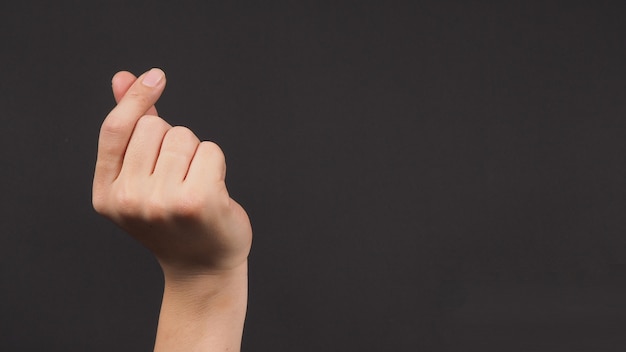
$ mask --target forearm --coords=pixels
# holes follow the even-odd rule
[[[168,277],[166,273],[165,286],[154,352],[193,351],[239,351],[240,349],[247,304],[247,262],[238,267],[228,272],[215,274],[205,274],[183,279]]]

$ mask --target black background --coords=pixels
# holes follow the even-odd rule
[[[243,351],[622,351],[626,349],[626,204],[624,178],[626,171],[626,26],[620,6],[606,2],[509,2],[465,1],[413,2],[327,1],[211,2],[42,1],[38,2],[3,2],[0,6],[1,53],[0,100],[1,125],[0,156],[2,162],[0,244],[0,351],[147,351],[152,349],[162,290],[160,269],[147,251],[91,209],[91,185],[99,124],[113,105],[109,81],[122,68],[139,74],[153,66],[164,68],[169,84],[157,108],[170,123],[189,126],[200,138],[214,140],[224,148],[229,166],[228,185],[232,196],[245,206],[252,219],[255,237],[250,263],[250,296]]]

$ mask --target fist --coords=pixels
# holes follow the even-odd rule
[[[118,104],[106,117],[100,129],[97,158],[93,184],[93,206],[96,211],[114,222],[154,253],[166,275],[180,276],[218,272],[233,269],[245,263],[251,246],[252,232],[248,216],[242,207],[229,196],[225,183],[226,168],[224,154],[215,143],[199,140],[190,129],[179,126],[173,127],[157,115],[154,105],[163,91],[166,81],[164,73],[158,69],[153,69],[136,78],[128,72],[119,72],[113,79],[113,90]]]

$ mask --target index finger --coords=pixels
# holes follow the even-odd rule
[[[116,73],[112,79],[112,90],[115,100],[116,104],[120,102],[133,83],[137,81],[137,77],[130,72],[126,71],[121,71]],[[153,106],[144,114],[158,116],[158,112],[154,106]]]
[[[160,96],[165,86],[165,74],[159,68],[154,68],[139,77],[133,84],[117,105],[107,116],[101,126],[98,145],[98,153],[94,178],[94,182],[102,182],[111,183],[116,179],[120,172],[126,149],[136,123],[156,102]]]

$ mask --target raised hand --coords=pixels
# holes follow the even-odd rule
[[[228,194],[224,180],[226,167],[223,153],[215,143],[200,141],[189,129],[179,126],[173,127],[156,115],[154,105],[165,87],[165,76],[161,70],[153,69],[130,84],[126,93],[122,92],[131,80],[128,73],[119,73],[113,80],[114,92],[120,103],[106,117],[101,127],[93,190],[93,205],[98,212],[114,221],[148,248],[155,254],[165,271],[204,271],[231,269],[244,262],[247,257],[251,241],[251,228],[246,213]]]
[[[196,327],[204,342],[218,347],[227,333],[215,333],[225,328],[241,329],[245,314],[246,270],[252,235],[249,219],[242,207],[229,197],[224,181],[226,168],[223,152],[215,143],[199,140],[191,130],[180,126],[173,127],[157,115],[154,105],[163,91],[166,81],[164,73],[159,69],[153,69],[136,78],[128,72],[120,72],[113,78],[113,91],[118,104],[106,117],[101,127],[93,186],[93,205],[97,212],[112,220],[154,253],[163,270],[166,283],[156,348],[176,345],[179,349],[199,347],[193,328],[177,331],[176,320],[186,316],[199,322],[236,315],[222,326],[210,329],[202,324]],[[201,313],[210,307],[213,316]]]

